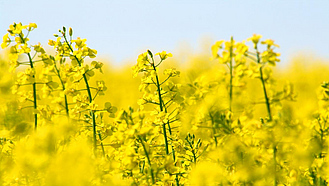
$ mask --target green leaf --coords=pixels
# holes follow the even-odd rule
[[[93,77],[95,73],[93,71],[89,70],[86,72],[86,74],[87,76],[92,77]]]
[[[53,89],[57,89],[59,86],[60,85],[56,82],[50,81],[52,82],[48,82],[47,85],[51,87]]]
[[[106,102],[105,105],[105,107],[106,109],[111,107],[111,103],[110,102]]]

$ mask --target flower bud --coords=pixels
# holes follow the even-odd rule
[[[151,51],[149,50],[147,51],[148,53],[151,57],[152,59],[153,57],[153,55]]]
[[[71,27],[69,29],[69,35],[72,36],[73,35],[73,31]]]

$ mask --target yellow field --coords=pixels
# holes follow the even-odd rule
[[[328,153],[329,116],[329,67],[326,62],[309,57],[301,56],[292,61],[283,69],[276,68],[276,64],[280,62],[280,54],[276,52],[279,46],[272,39],[263,39],[261,35],[254,35],[244,41],[227,40],[214,43],[208,53],[188,56],[188,64],[181,64],[180,59],[165,51],[152,52],[148,50],[138,56],[135,65],[113,69],[105,62],[98,61],[96,50],[88,48],[86,40],[75,36],[72,29],[62,28],[48,43],[53,49],[54,55],[49,55],[40,44],[30,45],[27,37],[37,28],[36,24],[23,25],[19,23],[10,25],[8,32],[3,38],[0,62],[0,98],[1,102],[0,119],[0,185],[206,185],[328,185],[329,181]]]

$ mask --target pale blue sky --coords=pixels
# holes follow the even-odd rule
[[[188,43],[195,54],[201,51],[201,41],[205,38],[212,42],[223,39],[229,39],[232,34],[237,41],[248,38],[254,33],[262,34],[266,38],[274,39],[281,47],[278,51],[282,53],[282,63],[284,63],[294,55],[302,51],[308,51],[320,57],[329,59],[329,0],[318,1],[312,0],[307,1],[299,0],[278,0],[274,1],[256,0],[252,1],[196,0],[123,0],[117,1],[109,0],[105,1],[95,0],[58,0],[54,1],[46,0],[0,0],[0,36],[4,35],[9,25],[16,21],[25,24],[32,22],[37,23],[38,27],[31,35],[31,43],[41,42],[45,46],[61,26],[72,27],[74,31],[75,37],[87,38],[87,46],[98,50],[98,56],[109,57],[113,63],[118,64],[134,60],[140,52],[150,49],[155,52],[165,50],[174,54]]]

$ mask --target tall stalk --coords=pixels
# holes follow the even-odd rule
[[[147,159],[147,161],[149,165],[150,169],[150,173],[152,180],[152,184],[155,184],[155,179],[153,170],[149,155],[145,145],[142,138],[138,135],[138,138],[140,142],[142,145],[145,155]]]
[[[268,114],[269,121],[272,121],[272,117],[270,105],[270,102],[267,92],[265,81],[263,74],[263,66],[260,66],[259,70],[260,72],[260,79],[262,84],[265,100],[267,110]],[[255,47],[256,51],[257,63],[260,64],[261,64],[260,60],[260,56],[257,45]]]
[[[60,74],[60,70],[57,68],[56,63],[54,66],[57,73],[57,75],[61,83],[63,91],[65,91],[66,87],[65,89],[65,85],[62,79]],[[64,99],[65,103],[64,108],[65,106],[66,115],[69,116],[69,111],[67,97],[64,93]]]
[[[166,107],[166,105],[163,101],[161,93],[161,86],[162,82],[160,85],[158,74],[156,73],[155,72],[156,76],[156,84],[157,90],[159,97],[159,103],[160,111],[163,112],[168,113],[168,111]],[[169,147],[167,133],[166,128],[166,124],[168,125],[168,129],[170,136],[172,133],[169,120],[168,119],[167,123],[163,123],[162,126],[163,131],[164,135],[165,144],[166,154],[169,155]],[[175,152],[173,145],[171,145],[172,153],[173,160],[176,161],[176,157]],[[154,61],[153,55],[151,55],[152,61],[151,65],[152,65],[154,71],[156,72],[156,67]],[[175,183],[176,181],[176,186],[178,186],[180,185],[179,180],[177,175],[176,174]],[[151,52],[148,53],[152,54]],[[153,171],[152,169],[151,171]]]
[[[33,94],[33,100],[34,114],[35,130],[37,129],[38,121],[38,117],[36,112],[35,112],[37,108],[37,93],[36,86],[35,77],[34,73],[32,77],[34,80],[33,84],[32,82]],[[34,64],[31,56],[30,53],[27,53],[29,60],[30,68],[33,69],[34,69]],[[22,34],[19,34],[20,39],[22,40],[23,44],[27,44],[26,43],[25,39],[24,39]]]
[[[229,111],[232,111],[232,107],[233,93],[233,36],[231,36],[230,54],[230,62],[229,67],[230,75],[229,96],[230,97],[229,104]]]
[[[165,103],[164,103],[161,92],[161,86],[165,81],[169,79],[170,78],[168,78],[161,83],[160,84],[159,78],[157,72],[156,74],[155,72],[156,78],[156,82],[155,82],[159,99],[159,103],[160,111],[163,112],[168,113],[168,110]],[[168,156],[169,152],[169,146],[167,132],[166,125],[168,125],[168,129],[169,135],[172,135],[171,127],[170,125],[170,121],[168,120],[167,122],[162,124],[162,128],[164,136],[166,153]],[[150,54],[152,61],[151,65],[152,65],[153,70],[156,72],[156,67],[160,65],[162,63],[163,59],[162,58],[160,62],[156,66],[154,60],[152,52],[150,51],[147,52]],[[172,153],[173,160],[176,161],[176,157],[175,152],[173,145],[171,145]]]
[[[97,145],[96,136],[97,135],[96,130],[96,121],[95,114],[93,110],[90,110],[90,114],[92,117],[93,136],[93,143],[95,154],[96,154]],[[93,97],[92,96],[91,91],[87,77],[85,73],[84,72],[83,77],[86,86],[86,90],[88,94],[89,102],[91,103],[93,101]],[[66,37],[65,30],[63,36],[65,40],[65,41],[69,48],[72,53],[74,52],[74,51],[71,45],[68,41]],[[82,66],[81,60],[76,57],[78,56],[74,55],[73,55],[77,62],[80,67]]]
[[[156,79],[156,83],[157,91],[159,99],[159,103],[160,111],[163,112],[164,110],[163,101],[161,93],[161,89],[160,85],[161,87],[159,80],[158,75],[159,74],[155,73]],[[166,123],[163,123],[162,126],[165,143],[165,148],[167,156],[169,153],[169,149],[167,133],[166,128]],[[153,55],[151,55],[152,62],[151,64],[153,68],[153,69],[156,73],[156,67],[154,61]],[[148,53],[152,54],[151,52]],[[168,125],[169,127],[169,122]]]
[[[274,186],[277,186],[278,179],[277,176],[277,170],[276,166],[277,168],[277,163],[276,159],[277,155],[277,148],[275,143],[273,146],[273,157],[274,171]]]

